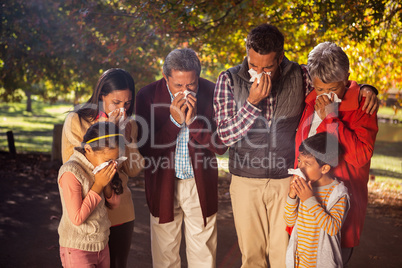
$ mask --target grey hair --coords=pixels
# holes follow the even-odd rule
[[[308,70],[312,79],[315,77],[319,78],[323,83],[332,83],[337,82],[344,81],[348,80],[349,68],[349,61],[348,57],[344,51],[340,47],[335,44],[331,42],[324,42],[319,44],[309,53],[308,58]]]
[[[171,76],[172,70],[183,71],[195,71],[198,78],[201,72],[201,65],[200,61],[195,52],[195,51],[189,48],[184,48],[182,49],[176,49],[170,52],[167,56],[163,65],[163,72],[167,77]]]

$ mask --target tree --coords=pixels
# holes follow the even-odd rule
[[[308,52],[317,44],[324,41],[332,41],[343,47],[351,60],[351,79],[376,85],[383,94],[391,86],[401,88],[401,30],[401,3],[395,0],[359,0],[283,1],[233,0],[229,1],[211,0],[142,1],[134,0],[128,1],[106,0],[100,1],[8,0],[3,4],[1,29],[0,54],[1,84],[9,95],[16,89],[32,90],[32,85],[46,85],[47,90],[38,92],[47,99],[69,92],[77,92],[77,103],[81,94],[91,92],[101,72],[112,67],[124,68],[132,74],[137,84],[137,89],[160,77],[163,60],[169,51],[177,47],[191,47],[197,51],[203,64],[203,76],[215,81],[220,72],[241,62],[245,54],[245,39],[249,30],[262,23],[269,22],[279,27],[286,36],[285,52],[287,57],[300,63],[306,63]]]

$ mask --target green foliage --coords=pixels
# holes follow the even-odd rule
[[[61,1],[49,0],[6,0],[2,5],[2,14],[0,48],[0,84],[10,95],[17,87],[51,100],[74,91],[75,103],[85,94],[90,93],[101,73],[108,68],[117,67],[124,68],[133,75],[138,89],[160,77],[163,58],[175,47],[191,47],[198,52],[203,65],[203,76],[215,81],[220,72],[241,62],[245,54],[245,39],[249,30],[262,23],[269,22],[281,29],[286,39],[285,50],[288,58],[306,64],[308,52],[317,44],[324,41],[332,41],[343,47],[351,60],[351,78],[376,85],[383,94],[390,88],[401,88],[402,66],[401,59],[402,35],[402,4],[396,0],[328,0],[312,1],[232,0],[228,1],[212,0],[178,0],[174,1],[151,0],[147,1],[129,0],[122,1],[112,0]]]

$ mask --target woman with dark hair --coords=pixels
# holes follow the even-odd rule
[[[106,121],[112,122],[118,125],[124,135],[125,141],[125,146],[123,154],[128,158],[118,169],[118,173],[123,185],[123,191],[121,198],[120,206],[112,210],[108,209],[108,215],[111,222],[109,244],[111,263],[111,267],[126,267],[130,247],[134,224],[134,207],[130,190],[127,185],[128,177],[135,177],[141,171],[143,164],[143,159],[137,148],[137,126],[135,122],[131,117],[134,110],[135,88],[134,80],[128,72],[122,69],[113,68],[104,72],[99,79],[96,87],[90,99],[83,105],[67,116],[64,124],[62,136],[62,154],[63,164],[67,161],[73,153],[74,147],[79,146],[83,140],[84,135],[89,127],[97,122]]]

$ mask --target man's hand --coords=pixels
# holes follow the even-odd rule
[[[359,97],[359,103],[362,97],[366,97],[365,102],[362,108],[363,111],[366,111],[366,113],[371,115],[377,111],[379,107],[378,99],[376,95],[371,88],[367,86],[362,86],[364,87],[360,90]]]
[[[185,114],[187,107],[186,101],[184,98],[185,95],[182,93],[180,94],[178,94],[173,100],[170,106],[170,113],[173,118],[177,123],[181,125],[185,122],[186,118],[186,112]]]
[[[324,120],[328,114],[337,112],[336,111],[336,103],[333,102],[333,95],[331,99],[329,99],[329,97],[325,95],[321,95],[316,99],[315,106],[314,106],[317,113],[317,115],[322,119],[320,120]]]
[[[250,89],[249,95],[247,101],[248,99],[248,102],[255,106],[257,106],[260,102],[262,100],[265,98],[269,95],[272,88],[272,85],[270,76],[264,73],[263,74],[258,85],[257,83],[257,79],[255,80]]]
[[[187,104],[188,109],[186,112],[186,117],[185,119],[186,125],[190,125],[194,119],[197,113],[197,99],[192,94],[188,94],[187,97],[187,101],[186,106]]]

